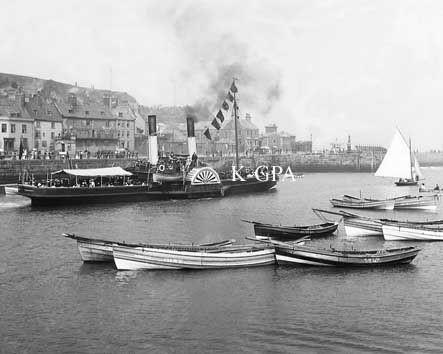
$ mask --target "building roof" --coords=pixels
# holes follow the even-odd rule
[[[0,99],[0,115],[1,117],[5,117],[12,118],[18,120],[22,119],[23,120],[28,120],[32,119],[27,111],[22,104],[16,100],[12,100],[9,98],[4,98]]]
[[[121,104],[114,107],[111,109],[111,113],[116,119],[123,120],[135,120],[139,117],[141,117],[139,113],[132,107],[126,104]],[[122,116],[120,116],[120,113],[122,113]]]
[[[42,121],[57,122],[62,122],[62,117],[59,111],[55,105],[52,101],[49,102],[39,95],[36,95],[30,99],[28,103],[26,103],[26,108],[29,114],[33,119]]]
[[[238,122],[238,127],[239,129],[250,130],[257,130],[259,129],[255,124],[250,121],[246,119],[238,119],[237,124]],[[234,123],[233,119],[228,120],[230,121],[224,122],[221,129],[234,130]]]
[[[102,104],[102,105],[95,103],[77,103],[74,107],[66,102],[62,101],[60,102],[56,102],[55,104],[59,111],[62,116],[66,118],[94,119],[98,119],[115,120],[116,118],[109,109]]]

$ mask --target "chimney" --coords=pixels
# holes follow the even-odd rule
[[[152,165],[156,165],[158,161],[158,155],[157,134],[156,119],[156,115],[149,115],[148,118],[148,127],[149,131],[148,142],[149,147],[148,155],[149,161]]]
[[[15,97],[15,99],[19,107],[24,107],[25,103],[25,97],[24,93],[20,92],[18,92]]]
[[[194,120],[192,117],[187,117],[187,125],[188,145],[188,152],[189,156],[192,156],[195,152],[196,154],[196,141],[195,137]]]
[[[111,96],[108,94],[104,94],[103,97],[103,103],[105,107],[111,109]]]
[[[71,93],[68,98],[68,102],[71,107],[74,108],[77,106],[77,98],[75,94],[73,93]]]

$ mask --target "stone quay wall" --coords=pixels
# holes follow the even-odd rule
[[[319,153],[317,154],[301,153],[296,154],[278,155],[260,155],[249,157],[241,157],[240,164],[245,167],[254,168],[260,165],[275,165],[281,166],[285,171],[289,165],[293,173],[312,172],[370,172],[375,171],[381,161],[383,156],[370,154],[354,153]],[[47,174],[65,168],[69,168],[68,162],[61,160],[0,160],[0,184],[15,183],[19,180],[19,176],[24,172],[38,178],[46,178]],[[96,168],[118,166],[124,168],[136,161],[135,159],[116,158],[112,159],[76,159],[70,161],[75,168]],[[200,157],[200,159],[216,169],[230,171],[235,160],[233,156],[225,157]]]

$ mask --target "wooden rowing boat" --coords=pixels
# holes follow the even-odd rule
[[[435,194],[431,195],[423,196],[422,195],[416,196],[406,196],[399,198],[395,199],[394,209],[415,209],[432,210],[436,209],[440,201],[439,194]]]
[[[330,214],[337,215],[342,217],[346,235],[351,237],[368,236],[383,236],[383,223],[388,223],[394,225],[414,225],[433,228],[441,226],[443,227],[443,220],[412,221],[404,220],[380,219],[372,218],[347,212],[343,211],[337,211],[339,212],[319,209],[313,209],[314,211],[322,220],[327,221],[328,219],[319,215],[322,214]]]
[[[338,250],[331,247],[330,249],[318,249],[297,244],[290,244],[268,240],[267,242],[274,245],[277,264],[298,265],[332,266],[347,267],[365,267],[384,266],[410,263],[416,256],[420,250],[418,247],[409,247],[385,249],[365,250]]]
[[[118,270],[139,270],[162,269],[209,269],[230,268],[264,266],[275,263],[275,253],[273,247],[249,245],[241,246],[229,245],[215,249],[204,249],[186,250],[170,248],[166,249],[152,246],[146,247],[130,247],[123,245],[113,244],[113,251],[114,261]]]
[[[382,221],[383,236],[385,240],[394,241],[443,241],[443,223],[430,225],[404,222],[406,223],[393,223],[389,221]]]
[[[100,239],[89,238],[78,236],[74,234],[64,233],[63,236],[76,240],[81,259],[85,262],[114,262],[113,251],[113,244],[131,247],[141,247],[150,245],[148,244],[136,244]],[[216,249],[235,243],[235,240],[231,239],[213,243],[199,244],[180,244],[176,243],[172,244],[154,244],[154,246],[158,248],[169,249],[192,250],[199,250]]]
[[[331,204],[335,207],[347,208],[364,209],[373,209],[394,210],[395,200],[391,199],[381,200],[374,200],[362,199],[348,196],[344,196],[342,199],[334,198],[330,199]]]
[[[262,223],[254,221],[243,220],[241,221],[252,223],[254,227],[254,232],[257,237],[268,237],[287,240],[296,240],[305,237],[319,237],[329,235],[333,233],[337,230],[339,222],[327,222],[320,224],[308,225],[302,226],[296,225],[288,226]]]

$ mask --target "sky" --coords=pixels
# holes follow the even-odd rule
[[[240,114],[250,113],[254,122],[261,128],[273,122],[282,130],[295,134],[298,140],[308,140],[312,134],[315,147],[327,146],[333,142],[346,142],[349,134],[353,144],[376,144],[388,146],[398,127],[405,136],[410,136],[414,148],[423,150],[443,148],[443,1],[383,0],[295,0],[189,1],[183,0],[141,1],[89,0],[85,2],[39,0],[2,3],[2,20],[0,24],[0,72],[38,77],[90,87],[127,91],[143,105],[184,105],[205,104],[216,114],[234,76],[238,81]]]

